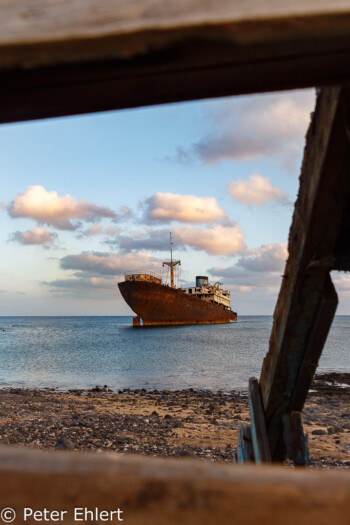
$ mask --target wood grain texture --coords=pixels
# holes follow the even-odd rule
[[[239,428],[238,432],[238,436],[237,449],[235,455],[235,459],[238,463],[242,464],[252,462],[254,463],[254,454],[252,445],[252,441],[251,430],[250,425],[246,424],[247,423],[242,423]]]
[[[289,236],[289,255],[276,308],[268,353],[264,360],[260,381],[273,460],[282,460],[285,452],[282,437],[283,426],[282,421],[283,414],[293,411],[301,411],[337,306],[337,296],[329,275],[335,263],[335,249],[342,234],[345,216],[350,196],[350,152],[345,118],[350,96],[348,87],[324,88],[318,98],[316,109],[308,133],[300,181],[300,188]]]
[[[346,0],[311,0],[307,2],[296,0],[292,3],[286,0],[266,0],[262,2],[258,0],[207,0],[203,1],[193,0],[179,0],[175,2],[168,0],[25,0],[7,0],[0,3],[0,15],[2,30],[0,34],[0,44],[42,42],[70,38],[105,36],[143,30],[173,29],[177,27],[191,27],[195,25],[220,24],[258,20],[271,20],[281,18],[294,18],[350,14],[350,6]]]
[[[119,508],[123,511],[124,524],[133,525],[200,525],[204,523],[208,525],[241,525],[258,521],[262,525],[277,523],[285,525],[326,525],[330,523],[347,524],[350,513],[350,478],[346,472],[292,470],[281,467],[269,467],[220,465],[202,461],[179,459],[163,459],[123,456],[115,454],[98,455],[46,452],[21,448],[1,447],[0,452],[0,508],[13,507],[16,511],[20,522],[24,507],[45,508],[69,511],[63,523],[73,525],[72,512],[74,507],[84,507],[111,510]]]
[[[226,0],[198,2],[187,0],[176,2],[153,0],[114,1],[110,0],[31,0],[23,1],[8,0],[0,5],[0,122],[7,122],[109,110],[239,94],[305,87],[350,81],[350,7],[346,1],[324,2],[249,1]]]
[[[288,459],[292,460],[296,466],[304,466],[309,465],[308,438],[307,434],[304,434],[303,427],[302,416],[300,412],[295,412],[296,411],[283,415],[284,435],[284,441],[286,446]]]
[[[264,409],[261,396],[260,387],[257,378],[253,377],[249,379],[248,395],[251,425],[252,446],[253,446],[255,462],[258,464],[271,462],[271,456],[268,436],[266,428],[266,423]]]

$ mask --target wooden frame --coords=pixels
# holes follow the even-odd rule
[[[8,0],[0,5],[0,123],[238,94],[344,83],[350,80],[350,6],[346,0],[274,1],[208,0],[204,3],[193,0],[151,0],[120,2],[109,0]],[[110,507],[116,501],[130,512],[127,524],[228,523],[270,522],[311,524],[347,523],[350,512],[349,477],[344,473],[295,472],[267,467],[238,468],[200,463],[77,455],[58,455],[2,447],[0,454],[1,505],[19,510],[24,505],[42,505],[66,508],[78,504]],[[336,308],[337,300],[329,275],[331,269],[350,269],[348,238],[350,228],[348,127],[349,95],[348,87],[324,88],[309,132],[301,179],[301,190],[296,206],[289,242],[290,253],[276,310],[269,351],[264,363],[259,385],[255,382],[252,392],[252,415],[260,420],[258,428],[266,428],[272,460],[283,460],[287,445],[283,437],[283,417],[292,412],[301,410]],[[246,427],[240,434],[243,442],[250,432]],[[296,426],[301,434],[301,418]],[[248,446],[245,457],[252,457]]]

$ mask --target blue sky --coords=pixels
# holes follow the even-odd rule
[[[144,269],[162,273],[161,262],[168,258],[168,236],[173,231],[175,254],[182,262],[178,285],[185,285],[192,282],[196,274],[208,274],[212,281],[220,280],[231,292],[232,307],[240,314],[272,314],[286,257],[286,243],[297,189],[305,135],[315,98],[314,90],[300,91],[203,101],[0,126],[1,180],[1,241],[0,315],[119,315],[132,313],[120,297],[116,284],[126,271]],[[349,313],[348,280],[338,274],[335,281],[341,296],[340,313]]]

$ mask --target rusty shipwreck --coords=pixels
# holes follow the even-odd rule
[[[180,260],[173,260],[172,251],[172,241],[170,237],[170,247],[171,257],[170,261],[163,262],[163,266],[168,266],[170,270],[170,285],[164,284],[161,278],[152,272],[135,273],[129,272],[125,274],[125,280],[117,284],[125,301],[137,315],[133,320],[133,326],[181,325],[190,324],[207,324],[228,323],[237,320],[237,313],[231,310],[230,301],[230,292],[221,288],[221,283],[209,284],[207,276],[197,276],[195,287],[179,288],[175,287],[174,270],[175,266],[180,265]]]

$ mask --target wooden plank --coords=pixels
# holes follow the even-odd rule
[[[315,310],[315,316],[313,322],[312,327],[309,327],[309,333],[307,345],[304,350],[304,353],[292,396],[290,402],[289,411],[301,411],[305,400],[321,355],[322,350],[326,341],[336,310],[338,302],[337,295],[330,277],[327,273],[324,282],[324,288],[322,292],[317,310]]]
[[[318,98],[315,114],[308,132],[300,182],[300,188],[289,237],[289,255],[276,308],[268,353],[264,360],[260,381],[273,460],[282,460],[285,453],[282,437],[283,427],[282,420],[283,414],[296,410],[301,411],[337,306],[337,297],[328,273],[335,265],[334,251],[343,230],[343,223],[350,196],[350,152],[345,118],[350,99],[348,88],[334,88],[324,88]]]
[[[203,2],[159,0],[131,0],[127,2],[116,2],[112,0],[26,0],[8,0],[0,6],[0,122],[42,118],[238,94],[285,89],[350,81],[350,6],[343,0],[302,2],[270,1],[207,0],[203,9]]]
[[[309,464],[308,441],[307,435],[303,433],[303,428],[301,412],[294,411],[289,414],[284,414],[283,418],[284,432],[284,441],[286,446],[288,459],[292,460],[296,466],[305,466]]]
[[[237,462],[241,464],[245,463],[254,462],[254,454],[252,444],[252,439],[250,426],[244,423],[239,426],[238,432],[238,441],[237,445],[236,456]]]
[[[258,464],[271,462],[271,456],[268,436],[266,428],[266,424],[264,411],[259,384],[257,379],[254,377],[249,379],[249,385],[248,394],[251,425],[252,447],[253,445],[254,456],[255,462]]]
[[[347,525],[350,512],[350,477],[346,471],[319,471],[303,469],[292,470],[281,467],[217,464],[200,460],[146,458],[139,456],[121,456],[113,453],[101,455],[65,452],[46,452],[35,450],[1,446],[0,451],[0,509],[11,506],[17,513],[16,523],[23,523],[23,508],[28,507],[35,509],[65,510],[64,523],[70,525],[74,523],[74,508],[100,509],[109,511],[120,509],[125,524],[132,525],[203,525],[225,525],[255,523],[258,518],[260,525],[275,523],[287,525],[328,525],[334,523]]]
[[[91,38],[111,37],[111,35],[133,33],[147,30],[183,28],[204,25],[236,23],[248,23],[252,21],[265,21],[289,19],[292,26],[292,21],[298,20],[299,24],[306,18],[313,18],[338,16],[340,20],[350,13],[347,0],[333,0],[332,4],[325,0],[310,0],[306,3],[301,0],[296,0],[292,3],[285,0],[267,0],[263,2],[256,0],[247,0],[243,2],[236,0],[206,0],[205,5],[199,0],[179,0],[175,3],[168,0],[130,0],[123,2],[112,0],[37,0],[8,0],[0,5],[0,16],[3,26],[0,35],[0,47],[22,44],[24,45]],[[245,34],[245,41],[260,37],[256,34]],[[285,28],[280,27],[280,32],[291,29],[286,24]],[[310,23],[310,32],[315,30]]]

